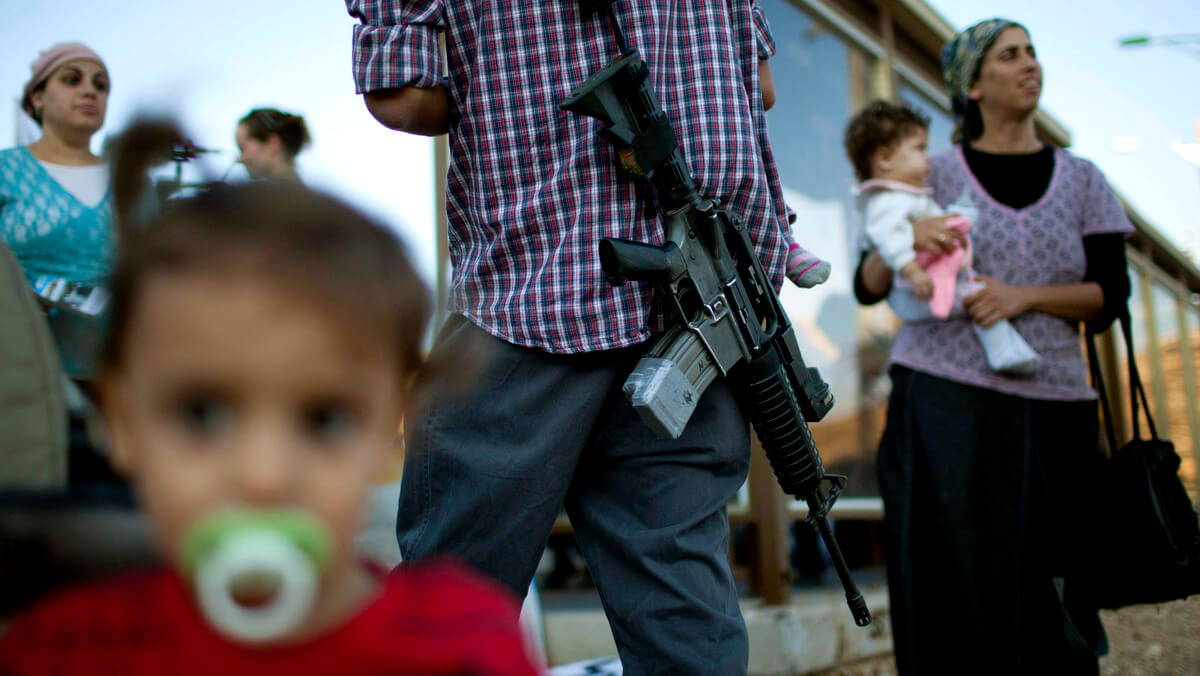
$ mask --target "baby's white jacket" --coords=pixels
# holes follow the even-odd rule
[[[892,270],[897,271],[915,259],[913,230],[910,219],[916,220],[945,215],[945,211],[933,200],[931,188],[913,186],[896,181],[872,179],[860,184],[856,202],[857,208],[862,215],[865,234],[871,246],[875,248]]]

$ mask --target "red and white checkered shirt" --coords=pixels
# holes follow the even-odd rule
[[[635,345],[663,326],[661,316],[651,316],[651,289],[643,283],[611,288],[601,271],[596,244],[606,236],[660,244],[664,235],[659,215],[647,211],[649,186],[620,169],[613,149],[596,135],[598,120],[558,110],[559,102],[618,52],[607,25],[598,18],[582,19],[577,1],[500,2],[425,0],[345,0],[350,14],[361,20],[353,35],[353,68],[357,92],[406,86],[433,87],[446,71],[452,107],[449,132],[450,155],[447,192],[453,307],[490,333],[511,343],[567,354]],[[778,288],[782,282],[787,246],[785,207],[767,137],[756,63],[775,52],[768,24],[754,0],[679,0],[670,3],[621,1],[614,9],[628,41],[649,65],[652,87],[670,118],[701,195],[740,215],[747,224],[761,261]],[[444,30],[446,67],[438,40]]]

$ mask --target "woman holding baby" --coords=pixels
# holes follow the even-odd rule
[[[900,673],[1095,674],[1106,643],[1095,609],[1073,582],[1082,562],[1076,535],[1086,517],[1081,475],[1098,457],[1097,401],[1080,348],[1079,323],[1103,328],[1123,310],[1129,291],[1123,240],[1133,229],[1116,197],[1095,165],[1038,139],[1034,121],[1042,86],[1042,71],[1026,28],[1014,22],[992,18],[963,31],[943,48],[942,65],[958,122],[953,149],[932,159],[929,178],[933,199],[949,213],[971,212],[972,267],[983,287],[961,299],[960,318],[906,322],[900,328],[891,352],[892,391],[878,465],[886,515],[885,532],[896,656]],[[993,371],[973,326],[986,328],[1006,320],[1041,358],[1031,374]],[[866,304],[886,297],[894,276],[876,253],[863,258],[856,276],[856,295]],[[935,253],[953,250],[959,237],[943,217],[915,223],[914,246]]]

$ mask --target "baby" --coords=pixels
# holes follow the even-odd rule
[[[952,250],[938,254],[915,250],[912,221],[947,215],[933,198],[933,190],[925,185],[930,173],[930,158],[927,152],[929,118],[906,106],[877,100],[858,113],[847,126],[844,143],[860,183],[857,206],[861,213],[867,240],[903,282],[895,285],[888,299],[895,313],[906,321],[950,317],[952,312],[962,313],[961,301],[964,294],[978,287],[971,272],[969,242],[965,237],[971,223],[959,214],[946,220],[947,227],[961,235],[967,247],[954,240]],[[971,324],[982,344],[990,367],[1000,373],[1029,374],[1040,366],[1041,359],[1006,320],[985,328]]]
[[[423,360],[420,347],[429,313],[428,294],[394,235],[340,203],[288,182],[227,187],[173,203],[150,225],[133,227],[127,217],[149,157],[178,138],[170,127],[143,124],[125,135],[116,152],[113,176],[121,245],[111,287],[109,332],[99,358],[99,390],[111,437],[111,461],[131,479],[167,566],[66,592],[17,619],[0,642],[1,673],[410,674],[535,674],[518,630],[516,602],[492,584],[452,563],[436,561],[401,567],[389,575],[359,560],[353,545],[372,484],[392,447],[398,424],[419,389],[431,383],[438,367]]]

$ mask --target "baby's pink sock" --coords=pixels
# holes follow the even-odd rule
[[[817,257],[796,243],[790,243],[786,267],[786,274],[788,278],[801,288],[810,288],[824,282],[828,279],[831,268],[829,263]]]

